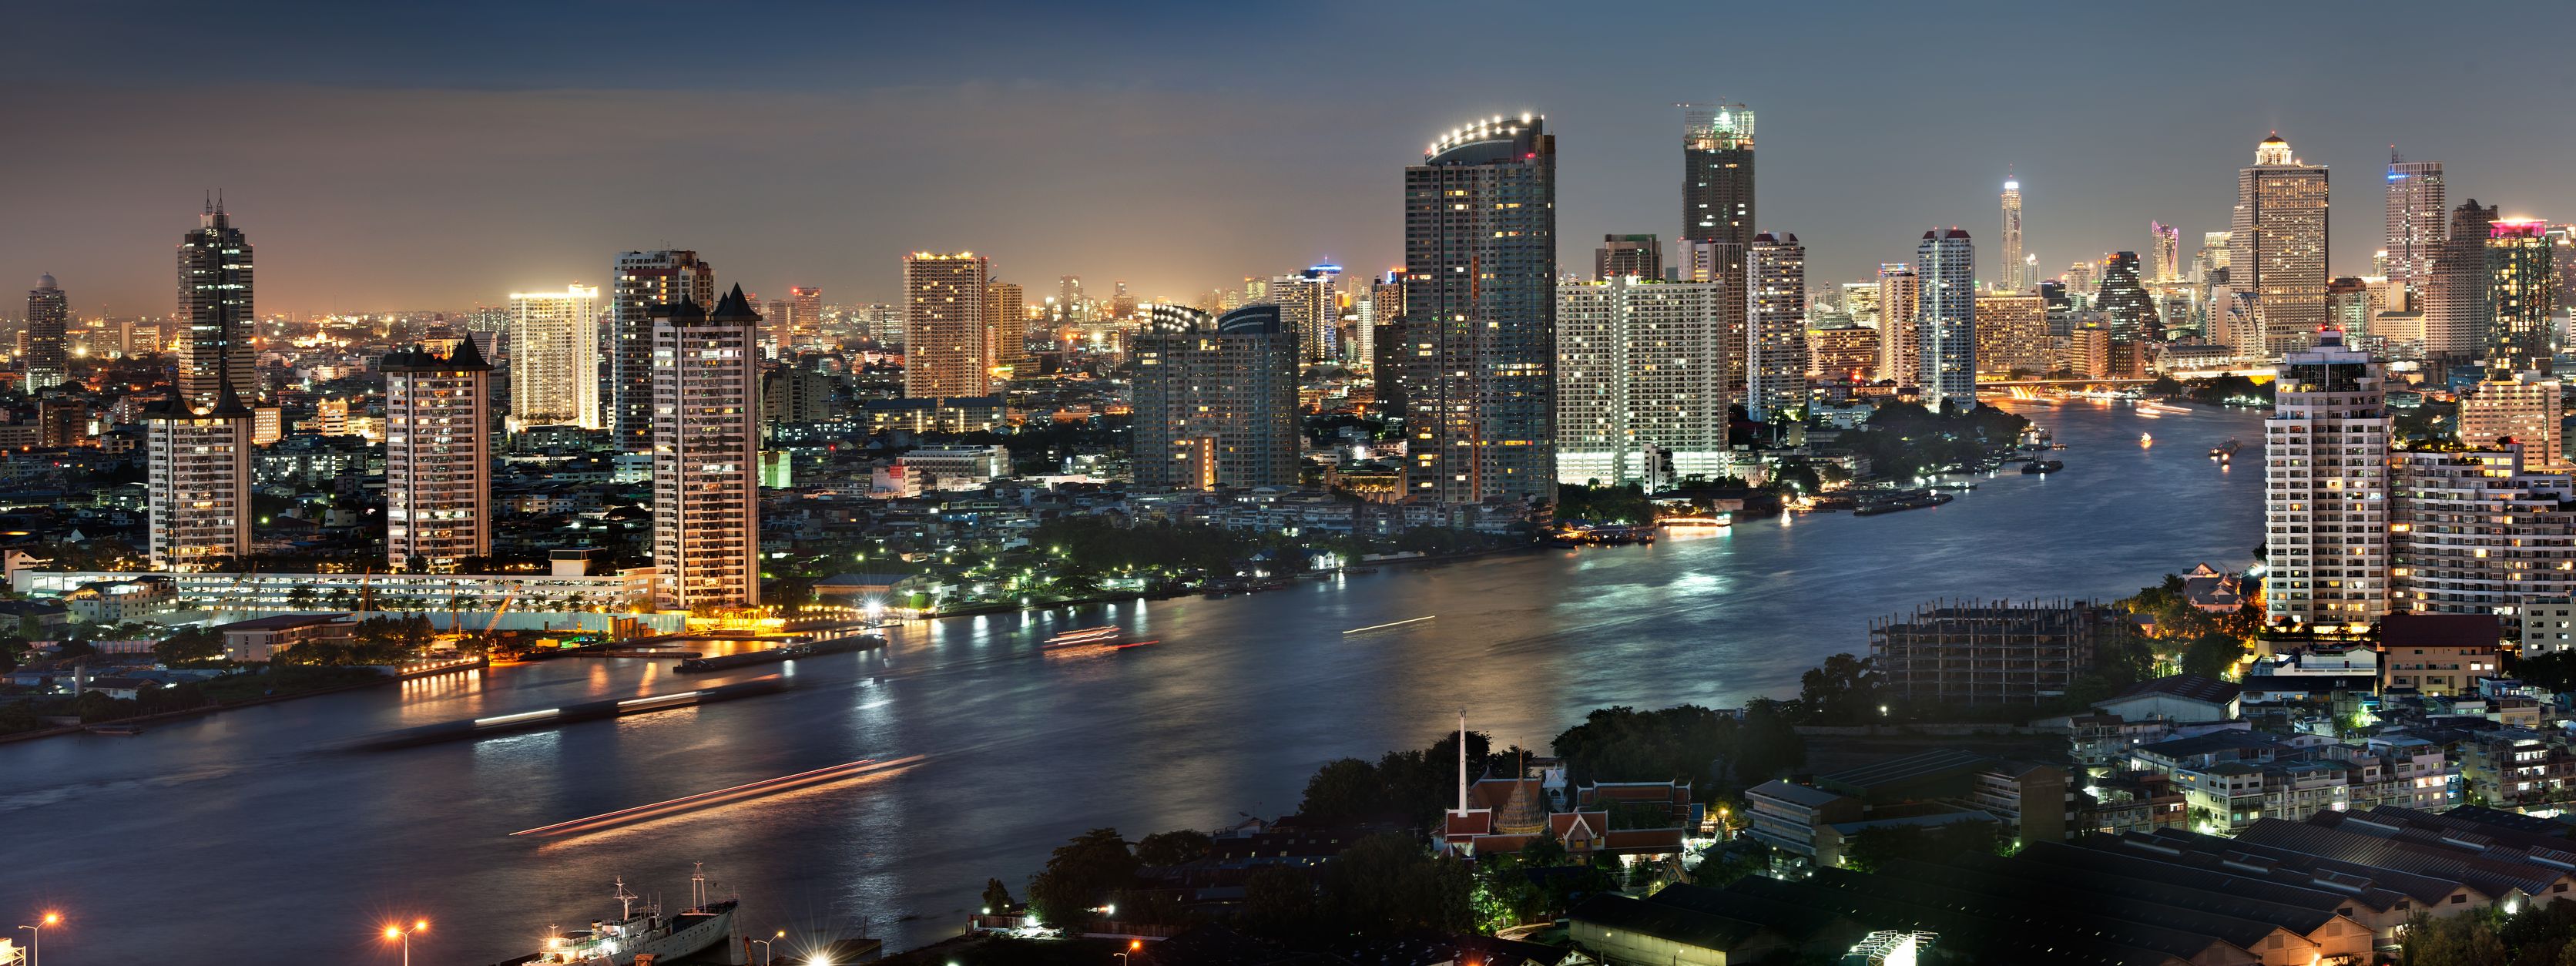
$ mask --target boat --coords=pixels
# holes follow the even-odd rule
[[[1123,634],[1122,629],[1113,625],[1101,625],[1056,634],[1045,641],[1042,648],[1051,649],[1086,647],[1115,644]]]
[[[1911,491],[1900,491],[1888,497],[1863,503],[1852,511],[1854,516],[1868,516],[1938,506],[1955,500],[1954,495],[1933,491],[1915,490]]]
[[[2238,439],[2231,437],[2219,445],[2212,448],[2209,452],[2211,458],[2225,461],[2242,448],[2242,444]]]
[[[94,734],[117,736],[133,736],[141,734],[143,730],[142,726],[130,724],[103,724],[90,726],[88,730]]]
[[[2045,475],[2063,469],[2064,465],[2062,461],[2056,460],[2034,460],[2024,465],[2021,472],[2027,475]]]
[[[2148,446],[2152,444],[2152,435],[2147,433],[2142,433],[2140,437],[2140,442],[2141,446]]]
[[[665,963],[693,955],[732,941],[738,900],[713,901],[702,869],[691,877],[693,907],[666,917],[658,901],[642,903],[617,878],[613,898],[622,904],[617,920],[593,920],[589,929],[566,932],[552,930],[538,953],[516,961],[510,966],[600,966],[632,966],[640,956],[650,955],[652,962]]]

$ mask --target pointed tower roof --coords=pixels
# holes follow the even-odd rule
[[[707,312],[693,300],[685,297],[676,302],[657,304],[649,307],[648,312],[649,316],[656,319],[667,319],[675,323],[692,324],[705,321],[708,317]]]
[[[246,417],[252,415],[251,409],[243,403],[228,378],[222,381],[217,403],[206,415],[218,417]]]
[[[708,321],[719,322],[759,322],[763,317],[753,310],[740,285],[736,283],[729,292],[720,298],[714,310],[705,316]]]
[[[1547,827],[1547,814],[1538,804],[1531,790],[1537,782],[1526,780],[1516,780],[1510,796],[1495,818],[1494,823],[1498,834],[1515,835],[1536,834]]]
[[[488,370],[493,368],[482,356],[475,340],[470,332],[462,337],[445,362],[445,368],[453,370]]]

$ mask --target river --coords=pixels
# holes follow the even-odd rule
[[[1794,694],[1798,674],[1832,652],[1866,653],[1866,623],[1937,598],[2117,597],[2199,562],[2243,566],[2260,534],[2259,416],[2208,409],[2153,419],[2121,405],[2010,404],[2057,433],[2067,468],[2048,479],[2005,472],[1946,506],[1867,518],[1828,514],[1761,521],[1648,546],[1558,551],[1386,572],[1225,599],[1191,598],[903,627],[886,651],[798,661],[784,694],[473,742],[364,753],[326,750],[324,744],[385,729],[746,679],[764,670],[684,679],[645,661],[564,660],[239,710],[123,737],[81,735],[0,746],[0,927],[52,907],[67,917],[44,938],[58,965],[173,958],[212,962],[394,962],[378,931],[388,918],[432,920],[413,950],[423,963],[489,963],[530,950],[550,922],[575,927],[608,908],[612,877],[685,904],[691,862],[744,899],[748,930],[870,927],[896,950],[956,933],[988,876],[1019,892],[1050,849],[1081,830],[1111,825],[1130,836],[1292,811],[1306,777],[1324,760],[1431,742],[1465,706],[1471,726],[1535,748],[1599,705],[1738,704],[1751,696]],[[568,839],[509,838],[517,830],[849,761],[926,755],[903,771]],[[1091,655],[1038,654],[1044,636],[1108,619],[1160,645]],[[2205,451],[2231,435],[2248,447],[2223,469]],[[1345,630],[1428,616],[1434,619],[1356,635]]]

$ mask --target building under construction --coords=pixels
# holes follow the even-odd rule
[[[1889,693],[1911,701],[1953,704],[2027,704],[2064,695],[2074,677],[2091,666],[2098,645],[2109,636],[2129,633],[2120,611],[2090,603],[2059,600],[2024,604],[1939,602],[1924,605],[1911,615],[1898,615],[1875,621],[1870,628],[1872,663]]]

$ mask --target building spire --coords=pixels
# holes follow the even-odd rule
[[[1467,793],[1466,752],[1467,732],[1463,706],[1459,711],[1458,772],[1458,812],[1463,815],[1467,810]]]

